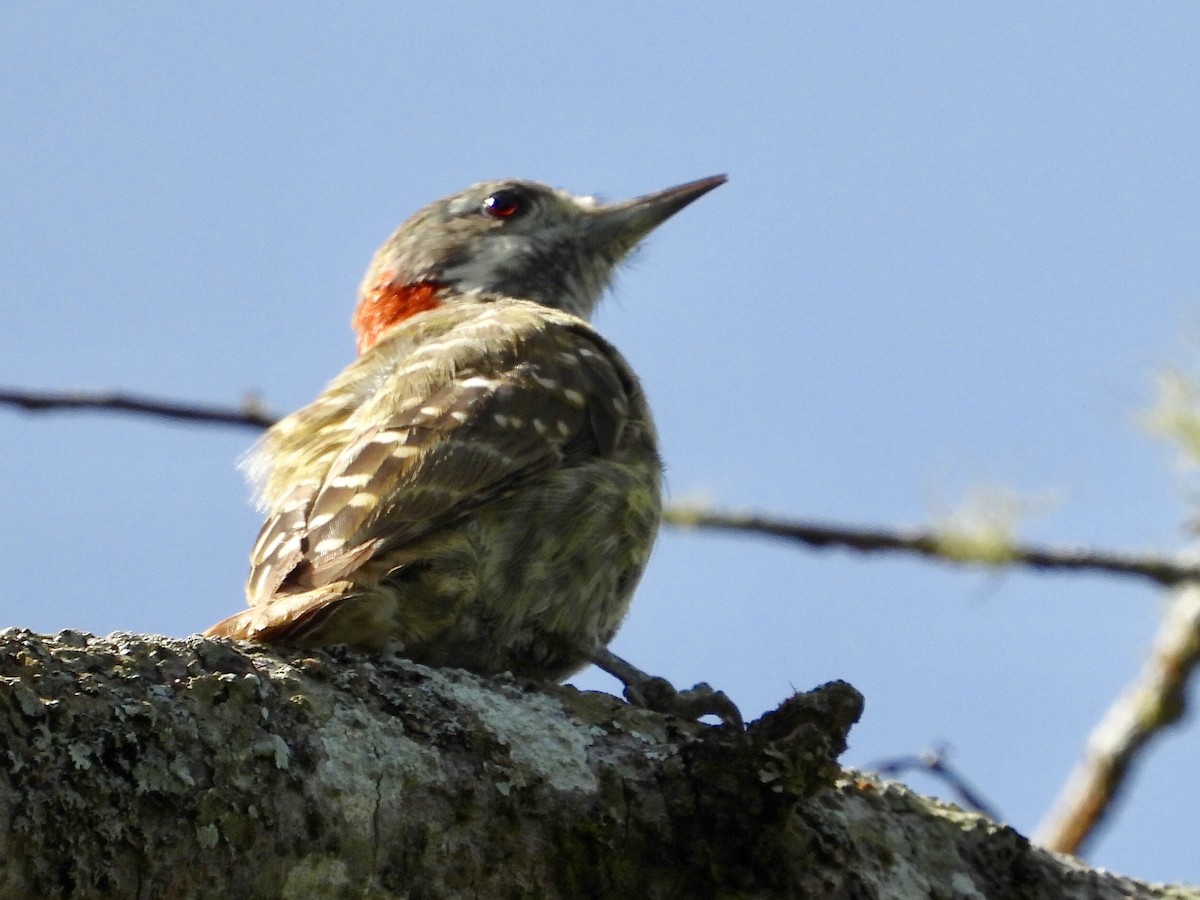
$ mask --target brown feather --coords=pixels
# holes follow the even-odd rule
[[[277,594],[308,590],[348,577],[373,554],[394,550],[448,525],[543,472],[612,452],[619,444],[621,427],[613,402],[628,406],[633,382],[623,362],[587,324],[574,317],[522,301],[498,300],[480,304],[471,316],[459,308],[431,311],[396,327],[309,407],[289,417],[302,422],[309,410],[327,433],[327,439],[303,445],[311,459],[279,460],[288,472],[303,472],[305,478],[273,504],[256,548],[249,582],[252,604],[270,602]],[[334,404],[345,412],[340,418],[329,414]],[[374,388],[364,399],[361,388],[364,382]],[[377,415],[384,407],[392,411],[383,421]],[[269,434],[263,447],[270,453],[273,436]],[[436,357],[424,348],[439,348]]]

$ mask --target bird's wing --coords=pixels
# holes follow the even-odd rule
[[[485,340],[461,327],[450,330],[384,374],[373,372],[366,356],[325,393],[362,401],[345,415],[329,417],[320,440],[298,442],[311,459],[285,461],[284,469],[296,476],[275,501],[253,551],[247,591],[252,605],[267,603],[279,595],[317,588],[345,578],[378,553],[399,547],[453,521],[545,471],[608,453],[619,445],[632,403],[640,402],[640,389],[617,353],[581,320],[535,318],[532,326],[506,334],[507,340]],[[364,399],[345,389],[357,378],[371,380],[373,391]],[[325,394],[311,405],[315,409],[328,400]]]

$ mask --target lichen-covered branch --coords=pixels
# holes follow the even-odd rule
[[[1143,898],[1168,896],[1160,889],[1082,868],[1029,844],[1009,828],[921,799],[902,788],[855,775],[839,778],[835,760],[862,705],[857,692],[840,682],[791,698],[743,732],[664,718],[611,697],[347,654],[284,653],[197,638],[174,640],[119,634],[100,639],[69,632],[50,639],[10,628],[0,634],[0,897],[510,897],[914,897],[937,896]]]
[[[1200,568],[1193,560],[1169,555],[1128,553],[1077,548],[1059,548],[1028,545],[995,539],[993,534],[977,540],[975,535],[944,529],[887,529],[845,526],[686,506],[676,506],[666,511],[665,520],[680,528],[701,528],[740,532],[784,539],[819,549],[833,547],[861,552],[901,552],[951,563],[992,566],[1016,565],[1045,570],[1074,571],[1133,576],[1168,587],[1190,580],[1200,580]]]
[[[1137,678],[1114,702],[1090,736],[1082,759],[1074,770],[1035,836],[1036,841],[1059,852],[1080,853],[1091,839],[1127,783],[1135,759],[1153,737],[1180,720],[1187,706],[1187,681],[1200,663],[1200,587],[1190,586],[1173,594],[1147,661]]]

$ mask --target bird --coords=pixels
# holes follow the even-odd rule
[[[647,397],[626,359],[589,323],[617,268],[655,227],[727,180],[718,174],[624,201],[606,202],[525,179],[484,181],[428,205],[408,218],[375,253],[361,284],[352,320],[359,355],[313,402],[273,424],[247,457],[246,468],[267,517],[250,555],[246,609],[210,627],[205,635],[301,647],[345,644],[373,652],[389,647],[419,663],[559,682],[594,661],[626,683],[626,695],[650,706],[731,715],[705,697],[683,704],[672,689],[608,651],[650,555],[660,523],[663,466]]]

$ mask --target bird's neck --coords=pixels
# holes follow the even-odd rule
[[[358,350],[361,355],[374,345],[386,330],[398,323],[418,313],[438,307],[442,303],[440,295],[443,286],[435,282],[399,283],[393,279],[385,277],[364,288],[352,319],[352,325],[357,335]]]

